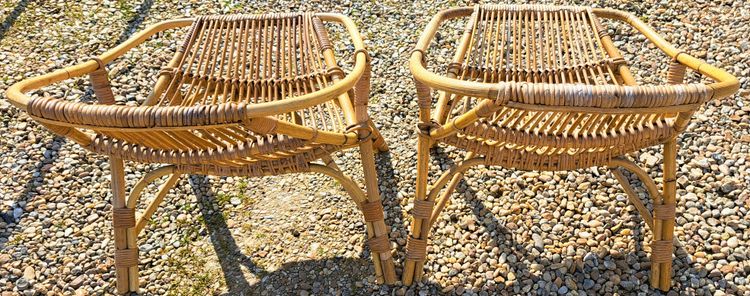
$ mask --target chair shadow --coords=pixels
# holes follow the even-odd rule
[[[127,26],[118,39],[116,44],[120,44],[124,42],[135,33],[138,28],[143,22],[148,14],[155,1],[156,0],[147,0],[143,1],[134,15],[128,22]]]
[[[275,271],[269,272],[253,262],[251,257],[243,253],[233,236],[222,211],[212,209],[219,208],[215,195],[206,176],[190,175],[189,180],[197,199],[213,247],[217,255],[227,287],[226,295],[256,295],[260,294],[275,295],[296,294],[303,290],[316,294],[326,294],[359,295],[369,290],[362,281],[374,274],[369,248],[365,245],[359,258],[348,258],[336,257],[285,263]],[[391,155],[387,152],[377,154],[379,180],[385,180],[395,176],[391,161]],[[251,285],[244,276],[242,270],[242,266],[261,279],[257,282]],[[394,215],[387,215],[386,222],[393,227],[403,229],[403,223],[394,223]],[[396,200],[394,194],[384,194],[383,203]],[[389,286],[381,286],[381,289],[388,290]],[[362,231],[362,236],[367,235]]]
[[[21,14],[25,11],[28,5],[31,1],[29,0],[21,0],[16,5],[12,11],[6,17],[0,25],[0,40],[2,40],[7,32],[13,25]]]
[[[26,185],[23,190],[19,195],[15,203],[22,201],[32,201],[34,197],[38,195],[38,188],[35,184],[43,182],[51,164],[59,157],[59,149],[65,144],[66,140],[64,137],[58,136],[57,135],[45,145],[42,147],[53,147],[57,144],[58,149],[48,149],[49,153],[45,153],[42,158],[36,164],[31,175],[31,179],[26,181]],[[20,223],[20,217],[17,221],[12,213],[8,213],[0,212],[0,219],[9,224],[12,223]],[[0,238],[7,239],[13,234],[21,230],[22,229],[17,227],[12,231],[7,231],[0,234]],[[40,182],[34,182],[38,180]]]
[[[322,259],[298,261],[285,263],[278,269],[265,275],[262,281],[249,287],[250,295],[297,295],[304,290],[311,295],[370,295],[379,290],[388,291],[389,287],[385,285],[373,288],[364,284],[363,280],[372,275],[371,260],[363,258],[334,257]]]
[[[229,228],[227,225],[225,216],[221,210],[214,210],[216,207],[220,209],[213,191],[206,176],[198,175],[190,175],[188,179],[198,202],[201,213],[205,221],[205,225],[214,249],[217,255],[228,289],[228,294],[235,295],[245,295],[244,291],[250,291],[250,285],[243,275],[241,268],[242,265],[254,273],[260,273],[264,272],[252,262],[251,258],[242,253]],[[204,188],[205,192],[201,191],[200,188]]]
[[[503,284],[486,285],[480,290],[492,293],[512,294],[523,293],[536,293],[540,295],[546,295],[550,294],[542,284],[537,291],[522,291],[521,287],[540,283],[543,279],[540,275],[550,271],[554,275],[556,270],[550,268],[551,258],[545,258],[542,250],[532,251],[536,247],[531,243],[519,242],[513,239],[513,232],[504,225],[490,210],[486,208],[480,199],[476,198],[477,192],[471,189],[464,178],[459,183],[451,198],[455,199],[459,195],[472,197],[466,207],[470,207],[478,225],[484,226],[484,231],[494,232],[489,243],[497,246],[504,245],[512,252],[506,255],[514,255],[520,263],[513,266],[517,282],[511,286]],[[641,226],[632,229],[635,245],[634,249],[621,255],[623,259],[632,254],[643,251],[644,232],[647,231],[647,227],[636,211],[632,221]],[[598,257],[590,263],[583,261],[583,269],[577,268],[572,274],[580,291],[586,274],[590,274],[594,266],[601,264],[601,260],[606,259],[609,255]],[[431,158],[453,166],[456,162],[440,147],[436,146],[431,152]],[[689,266],[695,264],[691,262],[683,245],[678,244],[675,251],[676,257],[674,264]],[[435,293],[442,294],[440,284],[433,282],[427,281],[419,284]],[[530,268],[533,261],[545,262],[543,269],[532,272]],[[677,282],[672,289],[681,293],[687,288]],[[571,258],[565,254],[561,254],[562,260],[571,259],[576,266],[576,261],[584,258]],[[448,223],[458,223],[460,218],[450,215]],[[649,289],[650,293],[662,295],[661,291]],[[625,288],[620,285],[613,287],[627,293]],[[442,214],[435,223],[436,225],[444,218],[446,214]],[[602,286],[598,283],[593,287],[594,291]],[[701,265],[698,269],[698,273],[706,269]],[[553,291],[557,291],[557,285],[553,285]],[[507,272],[502,276],[507,280]],[[613,226],[617,223],[622,221],[613,221]],[[636,289],[628,292],[637,293]],[[642,265],[642,269],[650,269]],[[719,282],[714,281],[718,288]],[[733,286],[732,282],[725,285]],[[597,253],[592,248],[591,253]],[[641,185],[634,182],[634,186]],[[435,231],[435,225],[431,231]],[[673,274],[673,278],[679,276]]]
[[[12,27],[19,17],[27,8],[30,2],[29,0],[21,0],[16,5],[0,24],[0,41],[4,38],[8,30]],[[56,159],[58,154],[56,153],[52,156],[44,155],[44,158],[36,164],[32,174],[32,179],[36,178],[35,175],[39,175],[39,178],[43,180],[46,173],[43,169],[45,165],[50,163]],[[36,194],[33,180],[29,180],[26,186],[16,202],[23,200],[30,201]],[[8,213],[0,212],[0,219],[9,224],[18,222],[13,216],[12,212]],[[50,144],[65,140],[59,136],[55,136],[52,141],[49,142]],[[0,238],[7,239],[12,233],[6,232],[0,236]]]

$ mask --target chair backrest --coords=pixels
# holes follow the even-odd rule
[[[316,91],[331,83],[331,77],[327,75],[324,58],[321,53],[321,49],[330,45],[326,35],[318,26],[322,26],[313,14],[291,13],[252,15],[203,16],[197,18],[185,40],[176,66],[163,69],[162,74],[171,75],[168,85],[160,95],[158,105],[209,105],[228,102],[256,103],[280,100]]]
[[[622,78],[631,74],[623,58],[612,44],[606,30],[588,7],[567,7],[536,5],[485,5],[476,7],[467,24],[452,63],[448,67],[448,76],[463,80],[487,83],[514,82],[513,98],[509,104],[475,125],[469,126],[466,132],[490,136],[484,124],[497,127],[502,133],[493,138],[525,145],[586,148],[628,144],[643,137],[662,138],[671,135],[674,131],[668,122],[677,116],[678,112],[660,105],[673,97],[681,97],[694,108],[710,96],[704,85],[652,86],[636,86],[634,81]],[[469,111],[486,98],[473,98],[447,92],[440,101],[444,106],[445,114],[438,114],[440,123],[445,123]],[[681,85],[682,77],[672,82]],[[652,132],[643,135],[643,130]]]
[[[510,81],[544,83],[622,84],[615,77],[615,65],[623,61],[609,56],[602,45],[596,23],[595,17],[587,7],[553,7],[537,5],[519,6],[495,5],[477,6],[467,27],[468,47],[461,58],[462,62],[451,68],[463,79],[475,79],[486,82]]]

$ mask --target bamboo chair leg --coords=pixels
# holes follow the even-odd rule
[[[411,234],[408,238],[406,256],[403,274],[402,275],[402,282],[406,285],[411,285],[414,281],[419,282],[422,276],[422,271],[426,253],[426,237],[428,233],[423,232],[423,224],[429,224],[430,215],[417,215],[413,213],[413,218],[412,227],[410,232]],[[415,205],[426,202],[428,181],[429,159],[430,139],[428,135],[420,133],[418,140],[417,163],[417,176],[416,180]]]
[[[414,223],[420,220],[419,232],[412,231],[407,248],[407,259],[402,281],[407,285],[420,281],[423,274],[423,267],[426,254],[426,242],[433,225],[446,205],[458,183],[463,177],[465,171],[474,166],[485,163],[485,157],[475,157],[473,153],[468,153],[464,161],[455,165],[449,170],[443,173],[428,191],[424,200],[415,200],[414,208],[412,210],[412,215]],[[447,185],[446,189],[441,194],[440,189]]]
[[[379,268],[382,279],[378,278],[378,283],[393,284],[396,280],[395,267],[393,262],[389,237],[389,229],[384,220],[384,214],[378,186],[377,175],[374,156],[373,142],[369,140],[365,140],[359,144],[367,194],[367,203],[363,204],[362,208],[365,219],[368,224],[368,243],[370,247],[374,264],[376,268],[376,276]]]
[[[653,287],[657,287],[657,281],[654,279],[658,279],[658,288],[663,291],[669,291],[671,284],[672,262],[674,230],[675,222],[676,192],[676,157],[677,149],[676,140],[673,138],[664,144],[664,161],[663,168],[664,174],[663,203],[659,205],[654,205],[654,221],[655,231],[652,249],[652,276],[654,278],[651,283]],[[655,266],[659,266],[655,272],[653,268]]]
[[[614,158],[610,164],[612,172],[640,213],[653,233],[650,283],[652,287],[666,291],[670,289],[673,246],[682,244],[673,236],[675,216],[676,185],[675,181],[676,167],[676,145],[674,140],[665,143],[664,156],[664,189],[663,193],[658,192],[656,185],[647,173],[635,164],[623,158]],[[649,214],[625,176],[621,173],[617,167],[625,169],[636,175],[646,188],[653,201],[653,215]]]
[[[116,283],[117,293],[122,294],[130,292],[137,292],[139,286],[138,271],[138,249],[136,243],[135,213],[133,208],[128,208],[126,202],[124,165],[122,159],[110,157],[110,167],[112,180],[111,185],[113,195],[112,199],[115,253]]]

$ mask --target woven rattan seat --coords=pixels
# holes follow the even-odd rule
[[[736,78],[673,47],[637,18],[621,11],[584,7],[531,5],[484,5],[446,10],[435,16],[419,40],[410,60],[410,68],[415,78],[420,111],[417,185],[411,237],[407,246],[407,258],[403,279],[408,284],[422,277],[422,266],[426,258],[426,241],[431,227],[446,204],[465,170],[476,165],[495,165],[524,170],[567,170],[601,166],[609,166],[654,233],[651,285],[664,290],[669,290],[674,221],[676,136],[686,128],[691,116],[704,102],[733,94],[739,88]],[[624,21],[664,51],[672,60],[665,85],[641,85],[632,75],[627,62],[619,52],[599,18]],[[442,23],[456,19],[466,21],[465,30],[454,48],[453,60],[446,64],[433,66],[446,70],[442,75],[427,69],[429,45]],[[439,142],[468,151],[466,159],[443,174],[434,185],[428,187],[429,148]],[[655,184],[644,171],[623,156],[655,145],[664,145],[664,191],[659,193]],[[629,170],[642,180],[653,200],[653,218],[619,169]],[[713,84],[683,83],[687,68],[715,80]]]
[[[111,163],[116,254],[117,290],[121,293],[138,290],[138,259],[136,238],[169,190],[183,173],[240,176],[262,176],[304,172],[322,173],[337,179],[363,212],[378,282],[395,282],[395,272],[377,184],[373,149],[386,150],[386,145],[367,113],[370,72],[369,58],[354,24],[346,17],[336,14],[286,13],[281,14],[209,16],[163,22],[146,29],[119,46],[85,63],[17,83],[8,90],[8,98],[18,107],[27,110],[30,116],[56,133],[68,137],[91,151],[109,156]],[[116,105],[105,65],[158,32],[184,26],[191,26],[175,56],[160,70],[152,91],[141,106]],[[92,104],[48,97],[27,97],[25,93],[61,80],[89,73],[98,103]],[[331,153],[355,146],[360,148],[366,191],[341,172],[331,158]],[[342,24],[354,47],[351,71],[344,71],[339,65],[324,22]],[[125,196],[123,161],[168,164],[148,174]],[[165,175],[170,176],[152,203],[136,217],[135,208],[142,189],[149,183]]]

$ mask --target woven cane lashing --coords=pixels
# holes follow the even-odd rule
[[[181,172],[208,175],[235,176],[257,177],[277,175],[290,173],[309,172],[309,160],[318,158],[327,154],[324,150],[316,149],[289,157],[280,158],[273,160],[253,160],[230,165],[220,163],[214,164],[184,164],[178,165],[176,169]]]
[[[367,202],[362,204],[362,211],[364,218],[365,222],[370,222],[379,221],[384,219],[384,210],[380,202]]]
[[[659,240],[652,242],[651,247],[652,248],[651,255],[651,259],[652,263],[667,263],[672,261],[673,247],[673,243],[674,242],[670,241]]]
[[[433,211],[434,203],[433,201],[423,200],[414,200],[414,206],[412,210],[412,216],[417,219],[430,219]]]
[[[406,260],[424,260],[426,257],[426,249],[427,243],[426,239],[417,239],[410,236],[407,241],[407,245]]]
[[[653,218],[655,219],[666,220],[673,220],[675,219],[676,209],[675,204],[658,204],[653,206],[654,211],[653,212]]]
[[[430,87],[425,84],[419,81],[415,80],[416,89],[417,89],[418,100],[418,104],[421,109],[429,109],[432,103],[431,92]]]
[[[215,162],[255,156],[275,151],[270,147],[284,144],[287,152],[294,153],[305,145],[302,141],[295,139],[280,140],[265,144],[260,142],[258,136],[251,136],[244,139],[238,139],[230,143],[222,142],[212,144],[201,141],[200,137],[191,133],[179,134],[185,141],[171,142],[152,142],[148,139],[137,138],[130,141],[122,141],[104,134],[96,137],[89,148],[97,152],[121,157],[125,159],[148,162],[168,162],[178,164],[194,163],[201,160]],[[148,133],[144,136],[163,137],[170,139],[174,133]],[[183,144],[187,141],[195,141],[189,147],[194,149],[187,149]],[[133,141],[146,141],[145,145],[132,144]]]
[[[379,236],[376,236],[371,238],[367,240],[367,243],[370,248],[372,252],[381,253],[390,253],[390,243],[388,239],[387,235],[383,235]]]
[[[115,208],[112,210],[113,216],[113,226],[116,228],[127,228],[135,226],[135,209],[131,208]]]
[[[244,103],[232,103],[210,106],[198,106],[186,107],[176,106],[154,107],[137,107],[110,105],[91,105],[83,103],[67,101],[47,97],[43,98],[31,98],[28,107],[28,112],[38,118],[70,124],[94,127],[98,126],[112,128],[141,128],[197,126],[239,123],[245,118],[246,107]]]
[[[94,90],[95,95],[99,104],[110,105],[115,103],[114,94],[113,94],[108,76],[108,73],[105,68],[100,68],[90,74],[90,81]]]
[[[119,268],[124,268],[136,266],[138,265],[138,251],[137,247],[132,249],[123,249],[115,251],[115,266]]]
[[[674,60],[670,64],[668,72],[667,81],[668,84],[680,84],[683,82],[686,72],[687,67],[684,65]]]

